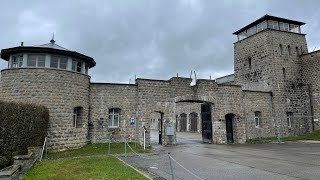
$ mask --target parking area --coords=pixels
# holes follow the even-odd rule
[[[137,156],[127,158],[126,161],[135,166],[144,169],[167,179],[171,179],[171,168],[168,153],[175,159],[171,161],[175,179],[263,179],[319,179],[320,175],[320,143],[313,143],[291,142],[279,144],[256,144],[234,145],[226,145],[204,144],[200,143],[193,135],[186,134],[192,138],[180,137],[184,142],[172,147],[167,147],[155,146],[156,155],[145,158]],[[190,172],[186,171],[187,168]]]

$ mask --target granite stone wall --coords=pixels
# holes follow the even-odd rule
[[[313,111],[314,127],[315,131],[320,129],[320,76],[319,72],[320,66],[320,51],[316,51],[302,56],[301,58],[302,60],[303,76],[305,80],[305,82],[308,86],[309,88],[309,92],[311,96],[311,103]]]
[[[125,140],[132,141],[138,140],[136,137],[138,132],[138,128],[139,122],[137,116],[137,103],[138,99],[137,94],[137,85],[131,84],[92,83],[90,85],[90,139],[92,143],[105,142],[111,140],[110,134],[115,141],[121,141]],[[108,125],[109,119],[109,110],[115,108],[120,110],[119,126],[110,128]],[[133,125],[130,124],[130,119],[135,118],[135,124]]]
[[[79,148],[88,142],[88,125],[89,103],[89,87],[90,77],[79,73],[64,70],[41,68],[21,68],[17,69],[6,69],[1,71],[1,83],[0,100],[9,101],[22,102],[43,105],[48,108],[50,117],[48,132],[48,149],[51,151],[62,151],[68,149]],[[73,115],[75,107],[82,107],[82,109],[79,121],[80,126],[76,127],[73,127]]]
[[[280,136],[299,135],[310,132],[310,101],[308,93],[308,89],[302,77],[302,73],[301,54],[307,53],[307,45],[304,33],[300,34],[280,31],[276,30],[267,29],[245,39],[235,43],[234,48],[235,46],[235,83],[241,85],[243,90],[262,91],[268,91],[272,92],[273,118],[277,127],[277,132]],[[287,119],[287,112],[292,112],[294,117],[291,128],[288,126]]]

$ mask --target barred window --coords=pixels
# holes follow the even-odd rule
[[[255,127],[258,128],[260,127],[261,117],[261,112],[260,111],[256,111],[255,114]]]
[[[292,127],[292,123],[293,113],[292,112],[288,112],[286,113],[287,117],[287,123],[288,127]]]
[[[119,127],[120,117],[120,109],[118,108],[111,108],[113,109],[109,109],[109,119],[108,126],[111,127]]]
[[[77,128],[81,127],[83,122],[82,123],[82,118],[83,108],[81,107],[76,107],[74,108],[73,117],[73,127]]]

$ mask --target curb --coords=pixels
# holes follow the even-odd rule
[[[151,177],[147,174],[141,171],[129,164],[124,161],[118,157],[113,155],[111,156],[113,156],[125,164],[139,173],[150,180],[152,180],[152,177]]]

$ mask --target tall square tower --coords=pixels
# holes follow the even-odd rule
[[[265,91],[272,92],[272,98],[273,116],[264,118],[274,121],[275,134],[285,135],[293,135],[304,134],[310,131],[310,108],[308,90],[308,86],[303,83],[302,74],[302,64],[300,56],[308,52],[305,34],[301,33],[301,26],[306,23],[298,21],[267,15],[266,15],[235,32],[233,34],[237,35],[237,42],[234,43],[234,53],[235,83],[242,86],[243,90],[260,91]]]

